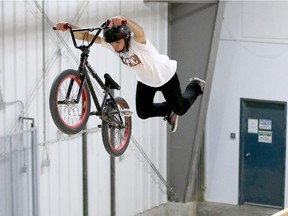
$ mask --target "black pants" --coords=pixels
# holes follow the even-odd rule
[[[188,110],[197,98],[201,91],[199,86],[194,84],[188,84],[184,92],[182,94],[179,81],[177,74],[175,74],[167,83],[160,87],[151,87],[144,84],[140,82],[137,83],[136,96],[136,105],[137,115],[142,119],[146,119],[150,117],[156,117],[156,116],[160,117],[169,116],[172,111],[178,115],[184,115]],[[154,103],[154,96],[157,91],[161,91],[166,101],[161,103]]]

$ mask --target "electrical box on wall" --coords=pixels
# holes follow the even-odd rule
[[[230,134],[230,138],[232,139],[236,139],[236,133],[232,132]]]

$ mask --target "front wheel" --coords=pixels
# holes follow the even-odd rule
[[[110,114],[110,116],[108,120],[102,120],[102,137],[104,146],[106,150],[111,156],[116,157],[122,155],[128,147],[131,136],[132,129],[132,125],[131,116],[122,116],[119,112],[115,112],[118,106],[118,111],[120,111],[124,109],[129,109],[128,103],[122,98],[120,97],[115,97],[116,107],[114,103],[113,103],[109,111],[110,113],[114,113],[115,114]],[[118,124],[115,124],[115,122],[123,122],[122,126]]]
[[[90,107],[91,103],[90,98],[90,93],[86,81],[84,84],[80,93],[79,101],[77,101],[77,96],[79,95],[79,91],[81,83],[82,83],[80,75],[76,70],[69,69],[64,71],[56,77],[51,87],[49,99],[50,112],[53,120],[58,129],[67,134],[75,134],[81,131],[85,126],[88,120],[90,113]]]

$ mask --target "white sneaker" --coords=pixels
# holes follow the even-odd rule
[[[196,84],[199,85],[199,86],[201,90],[201,94],[200,92],[201,96],[204,92],[206,82],[203,80],[197,77],[193,77],[195,78],[190,78],[190,83]]]

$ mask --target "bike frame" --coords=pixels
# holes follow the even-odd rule
[[[99,27],[97,28],[86,28],[72,29],[72,27],[68,25],[67,26],[70,30],[71,35],[75,48],[79,49],[81,50],[80,63],[78,69],[81,76],[81,82],[78,94],[75,103],[78,103],[80,99],[83,86],[86,81],[94,103],[97,111],[95,112],[91,112],[90,115],[94,115],[99,116],[102,120],[106,120],[103,117],[103,109],[106,103],[109,95],[111,100],[115,103],[114,97],[111,92],[111,89],[116,89],[120,90],[120,86],[107,74],[105,78],[105,84],[91,66],[88,61],[89,51],[90,53],[90,48],[97,38],[102,30],[108,27],[110,21],[108,20]],[[97,30],[97,31],[91,42],[87,45],[82,45],[78,46],[73,32],[82,31],[89,31],[91,32]],[[104,96],[102,102],[100,106],[99,100],[93,87],[89,74],[92,76],[103,90]],[[73,84],[73,80],[71,80],[67,93],[67,97],[68,99]],[[123,125],[122,119],[120,118],[121,122],[115,122],[118,124]],[[116,110],[115,112],[110,114],[115,114]],[[119,113],[119,109],[117,112]]]

